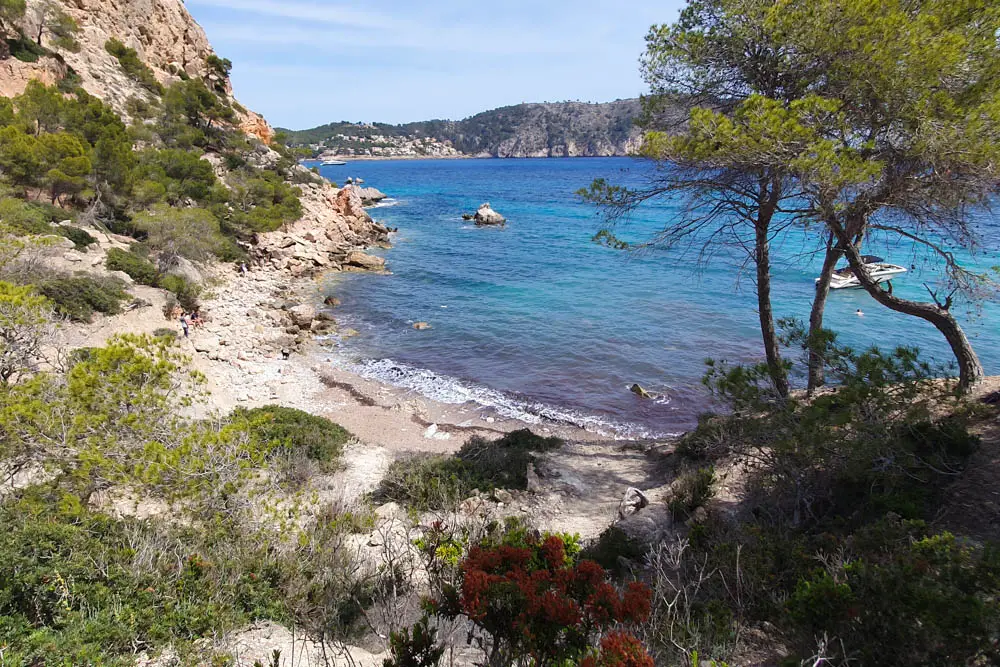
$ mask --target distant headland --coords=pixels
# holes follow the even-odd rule
[[[520,158],[529,157],[598,157],[625,156],[635,152],[641,140],[641,130],[635,125],[641,111],[640,100],[634,98],[605,103],[565,102],[520,104],[484,112],[461,121],[435,120],[401,124],[336,122],[310,129],[297,131],[282,129],[289,146],[310,150],[314,158],[443,158],[476,157]]]

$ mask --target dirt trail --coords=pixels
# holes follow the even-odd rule
[[[672,450],[672,444],[628,443],[610,441],[591,443],[574,442],[541,457],[536,465],[537,479],[529,478],[529,486],[535,492],[530,513],[539,527],[547,530],[577,533],[584,539],[595,538],[616,520],[620,503],[628,488],[634,487],[644,492],[651,503],[659,502],[673,478],[664,470],[663,457]]]

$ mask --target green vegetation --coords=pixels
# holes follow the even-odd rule
[[[234,413],[234,417],[246,420],[261,439],[276,443],[291,455],[301,455],[320,464],[326,471],[335,468],[344,446],[352,437],[349,432],[325,418],[309,414],[300,410],[278,406],[268,406],[245,411],[239,410]]]
[[[146,258],[131,250],[127,251],[117,248],[111,248],[107,254],[106,267],[112,271],[122,271],[139,284],[144,285],[157,286],[160,274],[155,265]]]
[[[151,69],[140,59],[136,50],[125,45],[116,38],[110,38],[105,45],[106,50],[117,59],[123,71],[130,77],[139,83],[150,92],[159,95],[163,95],[165,91],[163,86],[157,80]]]
[[[110,315],[120,313],[122,302],[128,298],[124,284],[117,279],[79,275],[47,279],[38,283],[38,291],[53,302],[57,311],[74,321],[90,322],[95,312]]]
[[[287,458],[292,447],[335,467],[346,432],[324,420],[278,408],[244,411],[199,423],[178,416],[181,409],[197,398],[203,377],[181,370],[187,363],[166,337],[114,337],[107,346],[75,353],[66,372],[40,372],[4,353],[16,382],[0,385],[0,458],[5,476],[39,464],[48,472],[45,480],[6,494],[0,500],[0,524],[8,530],[0,549],[0,638],[5,664],[134,664],[136,649],[154,653],[171,645],[183,660],[207,658],[199,639],[214,638],[263,618],[298,626],[318,636],[345,637],[361,616],[361,604],[375,604],[386,587],[378,574],[362,577],[346,546],[351,531],[369,524],[362,515],[326,510],[299,525],[293,487],[264,472]],[[126,517],[110,512],[105,489],[128,489],[164,508],[145,520],[129,518],[128,501],[120,501]],[[10,303],[23,319],[45,319],[45,302],[28,290],[0,283],[0,303]]]
[[[527,488],[527,468],[534,460],[534,454],[552,450],[562,446],[562,441],[557,438],[542,438],[525,429],[512,432],[495,441],[488,441],[478,437],[470,438],[454,457],[432,456],[420,456],[393,462],[373,496],[381,502],[394,501],[419,510],[448,508],[455,505],[477,490],[487,492],[497,489],[523,490]]]
[[[640,114],[639,100],[625,100],[601,105],[572,102],[545,104],[522,104],[484,112],[461,121],[435,120],[398,125],[380,123],[362,124],[343,121],[301,131],[280,129],[290,147],[306,147],[322,143],[326,148],[349,154],[356,150],[392,146],[392,142],[376,141],[372,137],[409,138],[418,141],[422,139],[450,143],[460,152],[471,155],[482,153],[497,155],[503,143],[515,137],[542,133],[545,138],[539,149],[573,143],[579,146],[623,146],[631,136],[635,120]]]

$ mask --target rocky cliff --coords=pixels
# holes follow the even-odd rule
[[[484,112],[461,121],[427,121],[402,125],[337,123],[302,131],[287,131],[291,145],[311,147],[317,155],[420,157],[425,155],[400,152],[396,147],[429,146],[443,148],[426,151],[426,157],[440,157],[446,152],[458,156],[495,157],[543,157],[622,156],[631,154],[640,147],[641,133],[634,123],[641,111],[639,99],[631,99],[601,104],[575,102],[524,104]]]
[[[42,44],[52,55],[42,55],[34,62],[25,62],[12,58],[0,63],[0,95],[13,96],[22,93],[29,80],[37,79],[51,85],[71,75],[80,87],[109,104],[122,116],[127,116],[127,103],[130,99],[149,100],[154,94],[123,70],[119,62],[105,47],[112,37],[135,50],[140,60],[149,67],[157,81],[166,85],[187,77],[204,79],[231,96],[232,91],[227,77],[216,72],[208,62],[214,52],[204,31],[188,12],[182,0],[27,0],[27,7],[21,27],[27,35],[36,35],[39,18],[45,16],[46,7],[55,7],[74,20],[78,28],[75,36],[76,48],[69,48],[48,31],[42,32]],[[273,140],[274,132],[261,116],[237,106],[240,127],[266,142]]]

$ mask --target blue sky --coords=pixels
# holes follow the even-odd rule
[[[638,95],[645,91],[637,66],[649,25],[674,21],[684,0],[497,0],[488,3],[471,0],[367,0],[186,0],[187,8],[205,29],[217,53],[234,61],[233,82],[238,97],[245,105],[265,115],[273,125],[300,129],[338,120],[402,122],[440,118],[460,119],[484,110],[522,102],[573,100],[606,101]]]

